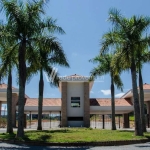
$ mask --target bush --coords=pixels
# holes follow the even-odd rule
[[[0,128],[5,128],[7,125],[7,119],[6,118],[2,118],[1,116],[0,121]]]

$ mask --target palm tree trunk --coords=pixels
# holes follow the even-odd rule
[[[24,135],[24,112],[25,96],[25,90],[26,74],[26,63],[25,59],[26,49],[26,40],[24,39],[21,43],[19,49],[19,58],[18,63],[19,61],[19,92],[18,107],[18,126],[17,137],[23,137]]]
[[[115,116],[115,103],[114,90],[114,83],[113,76],[111,76],[111,106],[112,120],[112,130],[116,130]]]
[[[138,91],[137,87],[137,83],[136,70],[135,61],[132,57],[131,70],[132,82],[133,98],[134,109],[135,123],[135,135],[138,136],[142,136],[143,134],[141,123],[141,120],[139,118],[140,114],[139,99]]]
[[[145,118],[144,105],[144,95],[143,86],[143,82],[141,70],[140,65],[139,68],[139,88],[140,102],[140,107],[141,119],[143,132],[146,132],[146,125]]]
[[[43,72],[41,68],[40,72],[40,76],[39,87],[39,94],[38,109],[38,125],[37,130],[42,130],[42,114],[43,100],[43,93],[44,85],[43,76]]]
[[[9,67],[8,81],[7,88],[7,133],[11,134],[12,132],[13,134],[12,120],[12,80],[11,67]]]

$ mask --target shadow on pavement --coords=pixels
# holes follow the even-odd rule
[[[141,148],[145,148],[150,147],[150,142],[147,143],[142,145],[136,145],[135,147]]]
[[[93,147],[62,147],[48,146],[34,146],[20,145],[10,144],[2,143],[4,144],[3,146],[1,142],[0,145],[0,149],[7,150],[35,150],[33,149],[38,150],[50,150],[48,149],[53,150],[66,150],[64,149],[71,150],[76,150],[74,149],[81,150],[86,150],[91,148]]]

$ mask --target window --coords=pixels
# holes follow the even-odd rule
[[[80,107],[80,97],[71,97],[71,107]]]

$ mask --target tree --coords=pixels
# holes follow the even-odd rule
[[[105,42],[102,42],[101,54],[103,54],[109,51],[109,47],[112,46],[115,48],[113,49],[117,54],[118,52],[116,59],[120,59],[116,62],[119,62],[120,66],[122,66],[122,70],[126,69],[130,69],[131,73],[132,82],[133,96],[134,109],[135,121],[135,135],[143,135],[142,128],[141,120],[139,119],[140,113],[139,98],[137,86],[136,68],[136,60],[137,54],[142,52],[143,50],[144,49],[139,49],[139,43],[144,43],[145,39],[144,37],[143,39],[143,34],[149,26],[150,24],[150,18],[148,17],[140,16],[138,17],[134,16],[129,19],[126,18],[121,15],[119,11],[115,9],[111,9],[109,12],[109,19],[108,19],[113,25],[113,29],[107,33],[103,35],[103,41]],[[115,63],[114,65],[119,65]]]
[[[0,47],[1,51],[0,56],[1,60],[0,75],[0,80],[1,80],[6,77],[7,77],[7,130],[6,132],[10,134],[13,133],[12,116],[12,70],[17,64],[16,57],[17,51],[16,51],[17,49],[14,50],[12,54],[12,50],[14,47],[15,43],[16,42],[12,40],[14,39],[2,39],[0,43]],[[7,29],[9,28],[4,28]],[[5,31],[4,29],[3,31]]]
[[[37,39],[35,44],[37,49],[37,50],[33,51],[35,52],[31,59],[31,70],[32,73],[36,73],[39,72],[40,74],[39,86],[39,90],[38,109],[38,125],[37,129],[40,130],[42,130],[42,126],[41,122],[42,116],[43,96],[44,87],[43,72],[44,72],[51,78],[50,85],[53,86],[58,86],[59,82],[59,80],[57,72],[55,72],[55,77],[51,76],[51,75],[53,71],[53,65],[58,65],[62,66],[69,67],[65,54],[60,44],[55,37],[49,36],[51,37],[45,36],[41,36],[41,38],[39,38],[37,42]],[[32,70],[33,66],[34,68],[34,70]]]
[[[141,117],[143,132],[146,132],[146,122],[145,118],[144,105],[144,94],[143,85],[142,70],[141,72],[142,68],[142,65],[147,62],[150,61],[150,52],[146,51],[147,52],[143,52],[142,54],[139,55],[139,53],[137,59],[137,64],[136,64],[139,75],[139,88],[140,104],[140,109]],[[148,46],[147,44],[146,47]],[[146,49],[145,47],[144,49]]]
[[[110,86],[111,92],[111,106],[112,122],[112,130],[116,130],[115,117],[115,92],[114,83],[117,87],[117,88],[122,90],[122,88],[123,84],[120,78],[119,74],[117,74],[113,73],[115,72],[111,66],[112,58],[113,60],[113,55],[109,54],[108,54],[101,56],[97,56],[91,60],[89,61],[92,61],[94,63],[98,63],[98,66],[94,68],[91,72],[91,79],[98,77],[96,76],[101,76],[106,74],[110,74],[111,80],[111,88]]]
[[[23,137],[24,135],[24,113],[25,93],[25,88],[27,72],[26,71],[26,59],[27,47],[30,47],[29,50],[33,50],[33,48],[31,48],[32,44],[32,41],[39,36],[38,34],[40,30],[42,30],[46,27],[50,28],[47,28],[47,31],[51,30],[52,26],[48,26],[52,24],[51,19],[47,19],[45,24],[43,24],[42,18],[45,13],[44,10],[45,1],[41,0],[37,1],[28,1],[28,3],[24,4],[23,1],[17,0],[2,0],[1,3],[2,10],[4,10],[6,14],[6,17],[7,21],[11,22],[11,30],[9,33],[10,37],[15,39],[18,43],[19,46],[18,51],[19,75],[19,89],[18,110],[18,127],[17,136],[19,137]],[[60,28],[57,29],[60,30]]]

